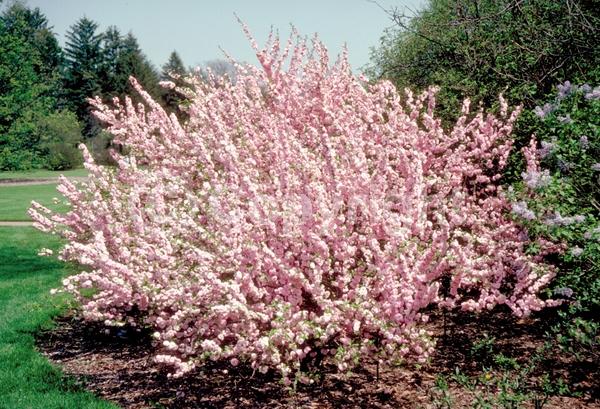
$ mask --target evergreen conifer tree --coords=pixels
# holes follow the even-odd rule
[[[168,112],[174,112],[181,119],[185,119],[186,116],[181,107],[185,100],[185,96],[180,92],[176,88],[182,87],[186,87],[185,78],[188,73],[181,58],[177,52],[173,51],[170,55],[168,61],[162,66],[161,80],[165,81],[169,81],[175,84],[175,88],[170,87],[165,87],[162,91],[161,99]]]
[[[87,99],[100,93],[101,89],[102,51],[101,47],[102,35],[97,33],[98,24],[84,16],[73,25],[67,34],[67,40],[64,52],[66,57],[64,84],[65,97],[68,102],[68,107],[75,112],[84,125],[84,134],[89,137],[99,133],[99,128],[97,122],[90,113],[90,108]]]
[[[124,47],[122,35],[116,26],[111,26],[103,33],[102,44],[102,68],[100,73],[102,94],[104,98],[121,97],[125,94],[127,87],[127,73],[121,73],[119,68],[119,63]]]
[[[128,80],[130,76],[135,77],[139,83],[143,86],[146,91],[156,98],[160,96],[159,76],[156,70],[144,54],[139,46],[138,42],[134,35],[130,31],[122,40],[122,48],[117,61],[117,72],[118,78],[126,83],[126,92],[128,95],[135,96],[135,93]]]

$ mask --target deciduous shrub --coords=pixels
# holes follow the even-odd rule
[[[61,234],[68,240],[60,256],[86,267],[82,272],[64,281],[65,289],[81,301],[85,319],[149,327],[154,331],[158,362],[173,365],[176,376],[187,372],[206,359],[229,359],[234,366],[243,361],[262,371],[275,367],[287,382],[294,376],[305,382],[304,370],[325,360],[344,370],[369,354],[390,360],[412,358],[424,361],[433,349],[433,339],[420,323],[427,320],[426,308],[433,305],[477,311],[504,303],[520,316],[553,303],[536,295],[554,276],[552,268],[540,263],[545,253],[557,249],[540,239],[536,256],[525,255],[526,232],[509,218],[510,205],[497,181],[511,148],[511,130],[519,110],[509,111],[502,99],[500,117],[469,111],[469,101],[464,101],[462,115],[451,131],[445,132],[434,114],[435,88],[418,95],[399,93],[389,81],[370,85],[352,75],[345,54],[330,65],[325,47],[316,39],[311,48],[295,37],[283,48],[275,37],[261,50],[252,39],[261,67],[239,66],[235,84],[222,77],[192,84],[186,124],[169,115],[132,80],[146,104],[134,106],[129,98],[112,108],[95,99],[98,117],[130,154],[116,157],[119,166],[115,170],[96,165],[84,148],[90,180],[78,186],[63,178],[59,189],[72,204],[67,215],[52,214],[37,203],[30,212],[38,229]]]
[[[82,162],[82,157],[77,148],[82,139],[81,131],[81,127],[76,117],[72,112],[66,111],[49,114],[39,119],[37,123],[38,131],[40,134],[40,147],[46,159],[46,168],[53,170],[65,170],[75,168],[81,166]]]
[[[425,88],[433,84],[441,86],[440,105],[440,117],[454,119],[463,97],[469,96],[476,102],[490,108],[496,101],[496,95],[503,90],[510,104],[523,104],[526,109],[533,108],[538,100],[548,94],[557,83],[568,79],[582,81],[599,81],[600,52],[596,46],[600,40],[600,10],[595,2],[571,0],[554,1],[550,0],[431,0],[414,16],[406,16],[401,9],[388,10],[395,25],[384,32],[379,49],[373,50],[371,75],[391,79],[396,85]]]
[[[600,82],[600,49],[595,46],[600,40],[600,9],[594,2],[567,0],[562,1],[542,0],[431,0],[412,16],[407,16],[401,8],[391,8],[388,12],[394,25],[383,33],[379,47],[372,52],[372,64],[369,71],[370,77],[390,79],[396,86],[424,89],[434,84],[441,88],[436,113],[449,125],[457,118],[461,101],[467,96],[476,104],[481,104],[485,108],[497,108],[497,95],[502,91],[510,105],[522,105],[524,109],[513,129],[515,152],[528,145],[531,134],[537,134],[539,124],[532,111],[538,100],[545,98],[559,82],[567,80],[594,83]],[[523,169],[519,154],[510,157],[508,166],[503,172],[503,183],[515,183]]]
[[[581,353],[598,361],[598,355],[592,351],[600,344],[600,323],[598,319],[600,310],[600,183],[600,88],[586,84],[578,85],[567,81],[558,85],[556,91],[534,109],[536,117],[533,123],[540,141],[539,145],[531,145],[527,151],[528,171],[523,174],[524,182],[514,184],[514,201],[513,210],[518,220],[526,226],[532,239],[543,237],[554,242],[564,242],[569,249],[555,261],[561,269],[551,289],[558,296],[568,301],[560,312],[563,318],[557,329],[558,338],[569,350]]]

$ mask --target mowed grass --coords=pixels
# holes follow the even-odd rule
[[[67,265],[53,258],[37,256],[38,251],[42,246],[56,251],[60,244],[56,237],[41,233],[30,227],[0,227],[0,409],[45,409],[118,408],[112,404],[102,401],[83,389],[73,380],[65,376],[58,367],[54,366],[35,350],[34,338],[35,332],[52,327],[52,318],[64,311],[67,304],[67,298],[49,295],[49,290],[60,286],[61,279],[70,273]]]
[[[14,172],[8,171],[4,171],[0,172],[0,180],[13,179],[43,179],[58,178],[62,174],[67,177],[84,177],[88,175],[88,171],[84,168],[77,169],[62,171],[51,171],[42,169],[38,170],[24,171],[18,171]]]
[[[4,186],[0,185],[0,221],[30,221],[31,219],[27,213],[33,199],[52,210],[63,212],[67,211],[69,207],[64,204],[64,199],[56,189],[56,184],[46,184],[44,185]],[[52,199],[56,197],[62,201],[58,204],[54,204]]]

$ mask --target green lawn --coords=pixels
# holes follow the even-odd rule
[[[60,286],[61,278],[70,273],[66,265],[53,258],[41,257],[36,254],[39,249],[45,247],[56,250],[60,242],[53,236],[43,234],[29,227],[0,227],[0,409],[45,409],[116,408],[116,406],[100,400],[90,393],[85,391],[35,350],[34,335],[39,330],[52,327],[52,318],[64,311],[67,301],[64,297],[51,296],[48,290]]]
[[[44,185],[5,186],[0,186],[0,221],[27,221],[31,220],[27,213],[27,211],[30,206],[32,199],[51,209],[62,212],[68,210],[68,207],[62,203],[57,205],[53,204],[53,198],[57,197],[64,202],[64,199],[56,189],[56,184],[48,184]]]
[[[88,173],[86,169],[82,168],[80,169],[76,169],[64,171],[35,170],[29,171],[16,171],[18,172],[4,171],[0,172],[0,180],[7,179],[35,179],[54,178],[58,178],[62,174],[68,177],[85,177]]]

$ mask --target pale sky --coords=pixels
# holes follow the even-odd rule
[[[370,48],[377,45],[384,29],[392,25],[390,19],[379,6],[367,0],[309,0],[299,1],[277,0],[99,0],[25,0],[30,7],[39,7],[46,16],[63,46],[65,33],[76,20],[85,16],[99,23],[101,32],[110,25],[116,25],[124,34],[130,31],[136,36],[143,51],[158,68],[164,64],[172,50],[177,50],[186,66],[196,66],[210,60],[224,58],[219,46],[239,61],[255,63],[254,54],[234,16],[234,12],[247,24],[260,45],[264,42],[271,27],[280,32],[282,38],[287,38],[292,23],[302,35],[311,37],[316,32],[332,54],[337,55],[344,43],[348,46],[350,63],[356,72],[369,62]],[[379,0],[379,4],[386,8],[392,7],[418,9],[425,4],[427,0]]]

